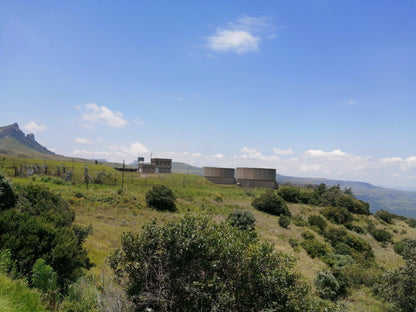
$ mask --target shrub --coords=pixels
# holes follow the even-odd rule
[[[312,215],[308,217],[308,222],[310,226],[316,226],[322,231],[324,231],[327,225],[326,221],[321,216],[317,215]]]
[[[258,210],[274,215],[278,216],[283,215],[292,216],[284,200],[278,195],[272,191],[267,191],[252,201],[252,206]]]
[[[327,207],[323,209],[322,208],[321,212],[327,219],[334,223],[339,224],[344,224],[352,221],[353,217],[347,209],[343,207]]]
[[[383,210],[378,210],[374,215],[378,218],[382,220],[387,223],[392,224],[393,218],[394,220],[395,215],[387,211],[382,209]]]
[[[301,203],[311,205],[319,205],[320,203],[319,195],[313,189],[307,188],[301,188],[298,195],[298,201]]]
[[[3,173],[0,172],[0,211],[1,211],[12,208],[16,203],[16,196],[11,184],[11,182],[5,177]]]
[[[292,223],[297,226],[306,226],[307,224],[307,222],[305,221],[303,216],[301,215],[294,215],[292,218]]]
[[[245,231],[240,231],[225,223],[216,223],[206,218],[186,217],[182,220],[159,226],[154,222],[145,226],[140,234],[125,233],[122,238],[122,249],[114,252],[110,258],[110,264],[119,280],[127,289],[127,293],[134,303],[138,312],[149,308],[155,311],[170,311],[175,312],[202,311],[312,311],[312,302],[316,301],[308,293],[310,289],[293,271],[293,259],[284,255],[273,253],[273,246],[262,242]]]
[[[254,216],[250,211],[246,210],[238,210],[240,209],[233,211],[228,217],[228,221],[231,225],[240,229],[240,230],[253,231],[255,230],[255,224],[256,220]]]
[[[315,284],[318,294],[321,298],[332,300],[336,299],[338,297],[341,287],[337,280],[330,270],[323,270],[325,271],[318,272],[317,276],[315,280]]]
[[[18,273],[29,278],[35,262],[40,258],[44,259],[53,269],[57,274],[59,286],[63,288],[82,274],[82,269],[88,269],[92,266],[85,250],[82,245],[87,235],[78,227],[73,227],[72,222],[74,218],[73,212],[69,210],[68,204],[59,196],[42,187],[29,185],[18,188],[18,202],[15,208],[4,211],[0,215],[0,249],[10,249],[11,258],[15,264]]]
[[[391,242],[394,235],[384,229],[373,229],[370,233],[373,237],[373,238],[379,242]]]
[[[291,218],[290,217],[285,215],[281,215],[278,222],[280,226],[284,228],[288,228],[291,222]]]
[[[409,240],[406,244],[406,246],[403,252],[403,256],[406,261],[405,266],[394,271],[388,272],[384,275],[382,280],[375,290],[382,298],[393,303],[398,307],[400,311],[416,311],[416,286],[415,282],[416,278],[416,240]]]
[[[158,210],[164,210],[175,211],[176,209],[175,200],[176,198],[171,189],[163,185],[158,186],[153,186],[153,188],[146,193],[146,202],[149,207],[154,208]]]
[[[407,218],[405,221],[410,227],[415,228],[416,228],[416,219],[414,218]]]
[[[299,192],[300,194],[299,188],[294,186],[282,186],[278,188],[277,193],[280,197],[282,197],[285,201],[289,202],[296,203],[298,202]]]
[[[58,286],[57,283],[57,275],[53,270],[51,266],[47,265],[43,259],[38,259],[35,263],[32,270],[32,274],[31,278],[33,287],[34,287],[40,290],[44,293],[51,291],[56,290]]]
[[[321,242],[313,238],[314,239],[306,239],[302,241],[301,245],[309,255],[313,258],[317,257],[322,258],[326,256],[330,253],[331,249],[329,245],[326,243]]]

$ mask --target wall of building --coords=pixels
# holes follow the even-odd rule
[[[230,185],[236,184],[236,181],[234,176],[235,170],[232,168],[228,168],[208,167],[204,167],[203,169],[204,175],[204,177],[213,183],[217,184],[221,184]]]

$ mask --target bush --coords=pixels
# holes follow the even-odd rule
[[[392,242],[393,234],[383,229],[373,229],[370,233],[373,237],[373,238],[379,242]]]
[[[1,211],[12,208],[16,203],[16,196],[14,192],[10,181],[5,177],[3,173],[0,172],[0,211]]]
[[[72,281],[82,274],[82,269],[88,269],[92,266],[85,250],[82,246],[87,234],[78,227],[73,226],[74,213],[70,211],[67,203],[59,196],[40,186],[27,185],[18,189],[18,202],[15,208],[4,211],[0,215],[0,249],[10,249],[11,258],[15,264],[18,273],[30,279],[32,269],[36,261],[41,258],[57,272],[59,286],[64,289]]]
[[[200,311],[309,311],[318,303],[309,293],[310,289],[293,270],[294,263],[292,258],[273,252],[273,246],[262,242],[245,231],[240,231],[225,223],[216,223],[206,218],[188,217],[176,222],[169,222],[162,226],[152,223],[145,226],[140,234],[125,233],[122,238],[122,249],[114,252],[110,258],[110,264],[119,280],[127,289],[127,293],[134,303],[138,312],[146,310],[179,312]],[[333,311],[331,307],[327,307],[328,311]],[[325,305],[322,301],[317,305]]]
[[[312,215],[308,217],[308,222],[310,226],[316,226],[322,231],[324,231],[327,225],[326,221],[321,216],[317,215]]]
[[[410,227],[415,228],[416,228],[416,219],[414,218],[407,218],[405,221]]]
[[[252,201],[252,206],[258,210],[274,215],[278,216],[283,215],[292,216],[284,200],[278,195],[272,191],[267,191]]]
[[[238,209],[233,212],[229,215],[227,219],[230,224],[231,225],[240,229],[240,230],[253,231],[255,230],[255,224],[256,220],[254,216],[250,211],[246,210],[240,210]]]
[[[330,245],[329,247],[327,243],[325,243],[321,242],[315,239],[304,239],[306,240],[302,241],[301,245],[309,255],[313,258],[317,257],[319,258],[323,258],[328,255],[331,251]]]
[[[299,194],[300,192],[298,187],[292,186],[280,186],[277,191],[277,194],[281,197],[286,201],[288,202],[297,203],[298,201]]]
[[[322,208],[321,212],[327,219],[334,223],[339,224],[344,224],[352,221],[353,217],[347,209],[343,207],[327,207],[323,209]]]
[[[406,244],[406,246],[403,252],[403,256],[406,261],[406,265],[394,271],[388,272],[384,275],[380,284],[374,288],[381,298],[393,303],[398,307],[400,311],[416,311],[416,286],[415,282],[416,278],[416,240],[409,240]]]
[[[317,290],[318,294],[321,298],[332,300],[336,299],[338,297],[341,287],[337,280],[330,270],[323,270],[325,271],[318,272],[317,276],[315,280],[315,286]]]
[[[146,193],[146,202],[149,207],[154,208],[158,210],[164,210],[175,211],[176,209],[175,200],[176,198],[171,189],[163,185],[158,186],[153,186],[153,188]]]
[[[288,228],[291,222],[291,218],[290,217],[285,215],[281,215],[278,222],[280,226],[284,228]]]
[[[298,195],[298,201],[301,203],[311,205],[319,205],[320,203],[319,195],[313,189],[307,188],[301,188]]]
[[[395,215],[387,211],[382,209],[383,210],[379,210],[374,214],[375,216],[376,217],[382,220],[387,223],[392,224],[393,218],[394,220]]]

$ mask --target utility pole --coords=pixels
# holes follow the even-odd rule
[[[121,191],[123,194],[124,184],[124,178],[125,164],[125,160],[123,160],[123,164],[122,175],[122,182]]]

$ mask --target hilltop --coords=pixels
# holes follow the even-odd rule
[[[38,153],[48,155],[57,155],[46,148],[37,142],[33,133],[25,135],[23,131],[19,127],[18,123],[14,123],[14,124],[2,127],[0,127],[0,152],[9,151],[20,152],[29,152],[33,153],[38,154]]]

